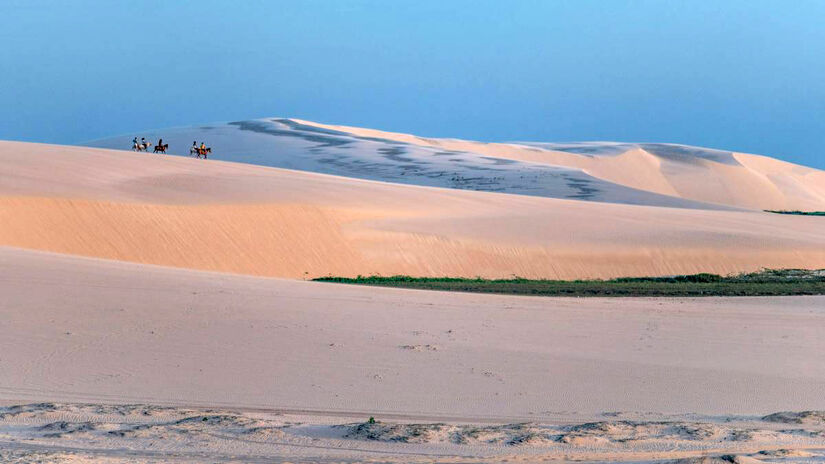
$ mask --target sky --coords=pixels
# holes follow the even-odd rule
[[[70,144],[149,129],[276,116],[418,134],[488,141],[585,141],[670,142],[762,154],[825,169],[821,138],[825,132],[825,1],[633,1],[471,0],[100,1],[0,0],[0,139]]]

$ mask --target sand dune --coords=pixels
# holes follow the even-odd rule
[[[583,299],[514,297],[370,288],[200,272],[20,250],[0,247],[0,449],[0,460],[14,462],[153,462],[173,457],[181,462],[331,462],[387,461],[392,462],[464,462],[569,460],[649,462],[730,454],[774,463],[822,457],[825,446],[823,341],[819,333],[825,314],[823,297],[666,299]]]
[[[399,185],[231,163],[86,148],[4,142],[0,144],[0,223],[0,245],[170,266],[268,276],[300,278],[325,275],[392,274],[502,277],[583,278],[711,272],[722,273],[756,270],[763,267],[825,268],[825,237],[820,218],[782,216],[760,212],[638,206]]]
[[[155,140],[160,137],[169,142],[172,153],[187,154],[193,140],[210,142],[218,159],[399,183],[603,202],[689,208],[718,209],[722,206],[751,209],[780,209],[825,210],[825,172],[765,157],[674,144],[597,142],[563,143],[483,143],[452,139],[433,139],[361,128],[327,125],[292,119],[261,119],[203,126],[163,129],[140,134]],[[90,142],[90,146],[128,150],[133,134]]]
[[[309,411],[399,415],[428,423],[452,419],[509,421],[602,420],[604,412],[625,411],[621,419],[636,420],[632,412],[766,415],[781,411],[825,410],[825,365],[820,361],[824,342],[818,334],[825,315],[825,297],[575,299],[503,296],[388,289],[209,273],[68,256],[0,247],[3,323],[0,327],[0,399],[97,402],[104,400],[213,407],[276,408]],[[772,418],[775,424],[823,422],[815,416],[790,415]],[[438,349],[406,349],[418,345],[432,345]]]
[[[757,209],[825,210],[825,172],[763,156],[672,144],[599,142],[583,143],[483,143],[450,139],[436,139],[351,127],[319,124],[307,121],[299,121],[304,124],[338,131],[360,137],[369,137],[427,146],[436,146],[442,149],[477,153],[492,157],[578,168],[597,178],[640,190],[675,196],[680,198]]]

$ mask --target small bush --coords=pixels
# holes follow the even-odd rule
[[[769,295],[825,295],[825,270],[782,269],[778,270],[765,269],[758,272],[725,276],[707,273],[680,276],[619,278],[610,280],[580,280],[570,281],[548,280],[531,280],[516,276],[509,279],[494,279],[447,277],[416,277],[401,275],[387,277],[375,276],[359,276],[355,278],[335,277],[318,278],[317,281],[436,290],[550,296],[746,296]]]

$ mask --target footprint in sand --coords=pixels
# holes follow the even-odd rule
[[[404,350],[408,350],[420,352],[427,351],[438,351],[440,348],[436,345],[427,344],[423,345],[400,345],[399,348]]]

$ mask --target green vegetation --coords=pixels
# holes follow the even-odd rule
[[[794,215],[820,216],[825,216],[825,211],[806,211],[792,210],[794,211],[788,210],[763,210],[771,213],[781,214]]]
[[[432,290],[550,296],[673,296],[757,296],[780,295],[825,295],[825,270],[808,270],[786,269],[782,270],[764,270],[759,272],[725,276],[705,273],[690,275],[663,277],[635,277],[606,280],[580,280],[570,281],[548,280],[533,280],[516,277],[509,279],[436,278],[401,276],[359,276],[355,278],[335,277],[330,276],[314,279],[315,281]]]

